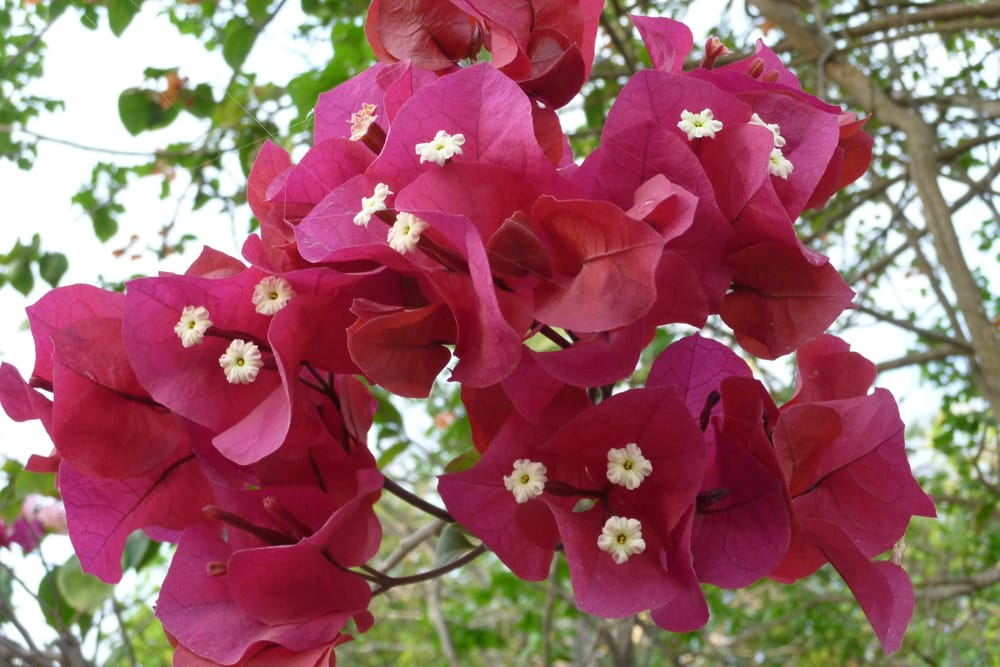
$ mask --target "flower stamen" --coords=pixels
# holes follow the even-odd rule
[[[711,109],[707,108],[696,114],[691,112],[686,109],[681,112],[681,121],[677,122],[677,127],[685,132],[689,141],[699,138],[707,138],[714,139],[716,134],[723,129],[723,122],[714,119],[714,115]]]
[[[356,214],[353,220],[354,224],[367,227],[373,215],[380,211],[388,210],[385,202],[388,195],[394,194],[385,183],[378,183],[375,187],[372,197],[362,197],[362,207],[360,212]]]
[[[608,451],[607,477],[610,482],[623,486],[631,491],[637,488],[652,471],[652,463],[644,456],[636,443],[629,443],[626,447],[612,449]]]
[[[205,333],[213,324],[209,317],[209,311],[203,306],[191,306],[184,307],[180,319],[173,329],[180,339],[183,347],[187,348],[202,342]]]
[[[286,306],[290,300],[296,296],[295,292],[290,283],[284,278],[280,276],[266,276],[255,286],[252,301],[257,312],[264,315],[273,315]]]
[[[388,233],[387,240],[390,246],[402,255],[415,250],[419,242],[421,234],[429,225],[424,221],[409,213],[400,212]]]
[[[239,339],[235,339],[230,344],[225,353],[220,357],[219,362],[226,375],[227,381],[233,384],[249,384],[256,380],[258,373],[263,364],[261,352],[256,344]]]
[[[461,146],[466,142],[463,134],[459,133],[452,135],[443,130],[439,130],[430,142],[416,144],[415,150],[420,159],[420,163],[433,162],[440,166],[442,166],[455,155],[459,155],[463,153]]]
[[[642,553],[646,547],[645,541],[642,537],[642,528],[640,520],[619,516],[612,516],[606,520],[597,542],[600,549],[610,554],[616,564],[623,564],[632,556]]]
[[[514,461],[512,472],[503,477],[504,485],[514,496],[517,503],[523,503],[542,494],[547,480],[547,470],[544,464],[523,458]]]

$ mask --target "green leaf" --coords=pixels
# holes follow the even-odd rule
[[[397,442],[388,448],[378,456],[377,466],[381,469],[388,465],[407,449],[409,447],[410,441],[405,439]]]
[[[13,478],[14,494],[19,501],[31,494],[35,493],[51,497],[57,497],[54,473],[37,473],[21,470]]]
[[[8,271],[6,277],[9,282],[17,291],[26,296],[30,293],[34,285],[34,277],[32,273],[30,260],[26,254],[22,254],[14,263]]]
[[[0,610],[0,621],[4,621],[11,620],[3,613],[2,609],[13,609],[11,602],[13,591],[13,577],[10,570],[3,568],[0,571],[0,596],[6,603]]]
[[[261,23],[268,19],[269,15],[269,11],[268,10],[272,0],[247,0],[247,9],[251,18],[252,18],[255,23]]]
[[[160,543],[151,539],[141,531],[134,531],[127,539],[122,558],[122,564],[123,570],[131,569],[140,570],[155,560],[159,552]]]
[[[149,97],[146,91],[138,89],[130,89],[125,91],[119,96],[118,105],[119,114],[123,124],[130,134],[137,135],[150,127],[149,108]]]
[[[188,105],[188,111],[193,115],[199,118],[211,118],[216,103],[211,85],[205,83],[201,83],[196,86],[192,92],[188,93],[187,99],[185,100]]]
[[[110,597],[114,588],[110,585],[103,582],[95,576],[83,572],[78,558],[74,555],[56,570],[56,581],[59,591],[66,603],[79,612],[85,613],[94,612],[100,609],[106,599]]]
[[[470,468],[480,459],[480,453],[474,447],[462,453],[447,464],[443,470],[447,473],[461,472]]]
[[[39,583],[37,594],[39,606],[48,624],[57,630],[68,627],[79,617],[79,613],[67,603],[59,589],[57,582],[58,568],[48,572]]]
[[[101,242],[106,242],[117,233],[118,227],[118,223],[107,207],[103,206],[92,212],[91,217],[95,234]]]
[[[433,568],[442,567],[454,561],[473,548],[474,544],[468,539],[467,534],[458,524],[447,524],[442,531],[437,544]]]
[[[39,271],[42,278],[52,287],[56,287],[68,268],[68,261],[66,257],[63,253],[52,252],[43,254],[39,260]]]
[[[110,27],[115,36],[120,36],[139,12],[141,8],[142,0],[110,0],[108,7],[108,15]]]
[[[234,70],[240,69],[251,51],[258,34],[256,29],[239,18],[232,18],[224,29],[223,50],[223,57],[226,63]]]

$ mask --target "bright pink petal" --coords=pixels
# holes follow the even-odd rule
[[[202,518],[202,508],[211,501],[211,495],[197,460],[191,453],[174,456],[143,476],[130,479],[99,479],[85,475],[65,461],[59,469],[59,485],[66,508],[71,541],[84,569],[107,582],[117,582],[122,576],[121,557],[128,535],[141,528],[156,527],[179,530]]]
[[[541,149],[534,135],[531,100],[512,81],[483,62],[442,77],[437,82],[420,88],[401,108],[381,154],[370,171],[393,189],[400,188],[419,174],[434,169],[449,168],[430,163],[420,163],[415,148],[417,144],[430,141],[438,131],[443,130],[450,134],[463,133],[465,140],[461,154],[451,159],[457,164],[484,163],[504,167],[514,172],[528,174],[536,170],[551,171],[551,164]]]
[[[52,334],[57,330],[79,320],[94,318],[121,318],[123,303],[123,295],[109,290],[104,290],[88,285],[70,285],[50,291],[37,302],[26,309],[35,345],[36,358],[32,377],[52,381],[53,350]]]
[[[359,299],[352,308],[358,319],[349,329],[348,347],[352,358],[369,379],[402,396],[423,397],[427,395],[437,375],[451,358],[451,353],[444,345],[454,342],[457,334],[453,317],[444,304],[434,304],[418,308],[406,308],[387,306]]]
[[[795,404],[852,398],[865,395],[874,382],[877,374],[875,365],[859,353],[851,352],[848,343],[832,335],[823,335],[799,348],[796,353],[797,371],[793,397],[783,407],[787,408]]]
[[[726,346],[716,341],[694,334],[673,343],[665,349],[653,363],[646,381],[646,386],[672,390],[685,403],[693,417],[702,418],[710,393],[719,391],[722,381],[730,377],[752,378],[752,372],[745,362]]]
[[[689,28],[683,23],[664,17],[656,17],[638,16],[632,15],[631,20],[638,30],[652,62],[654,68],[675,74],[680,73],[687,58],[693,47],[693,36]]]
[[[830,263],[817,264],[806,258],[797,247],[776,243],[762,243],[739,251],[729,258],[733,267],[733,289],[723,300],[721,314],[724,321],[734,330],[738,342],[750,353],[765,359],[773,359],[791,351],[822,333],[851,302],[854,294]]]
[[[769,574],[785,555],[790,536],[790,521],[785,496],[783,480],[765,467],[737,443],[725,437],[717,437],[713,459],[706,475],[694,520],[692,542],[694,565],[699,580],[725,588],[742,588]]]
[[[631,324],[648,312],[656,298],[654,276],[663,249],[663,238],[650,227],[631,218],[611,203],[581,200],[560,201],[542,196],[532,209],[532,220],[544,242],[548,244],[553,264],[553,280],[542,283],[536,292],[536,319],[547,324],[584,332],[604,331]],[[614,294],[617,298],[608,300],[607,296]]]
[[[832,524],[822,521],[815,520],[807,522],[805,529],[815,540],[851,590],[872,626],[886,653],[892,653],[900,648],[915,606],[914,593],[909,576],[900,566],[887,561],[872,561],[855,546],[848,535]]]

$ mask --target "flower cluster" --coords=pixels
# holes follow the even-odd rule
[[[425,397],[446,365],[460,389],[473,436],[467,468],[441,475],[438,489],[449,513],[521,578],[544,579],[557,548],[565,552],[579,609],[610,618],[650,610],[657,625],[676,632],[700,628],[709,618],[701,584],[738,589],[766,576],[790,583],[831,562],[852,589],[887,651],[898,648],[913,607],[912,586],[899,565],[874,558],[900,540],[911,516],[935,512],[909,470],[895,400],[873,384],[875,366],[824,332],[854,295],[825,257],[801,245],[792,222],[862,174],[870,159],[871,140],[855,117],[802,92],[794,76],[763,45],[749,58],[714,68],[724,46],[710,39],[702,68],[681,71],[694,42],[686,26],[664,18],[634,18],[655,66],[632,76],[613,105],[597,150],[576,162],[551,111],[578,91],[589,71],[601,3],[539,0],[489,12],[481,2],[437,3],[412,32],[392,23],[415,13],[390,11],[399,2],[376,0],[369,11],[367,32],[382,62],[320,97],[315,114],[315,143],[297,165],[275,144],[264,145],[249,176],[248,200],[261,228],[242,247],[246,263],[207,249],[185,273],[132,280],[123,294],[82,286],[59,288],[28,310],[38,358],[28,383],[9,364],[0,368],[0,400],[12,419],[41,419],[57,450],[31,462],[33,470],[57,470],[72,539],[85,569],[108,581],[118,580],[124,539],[135,529],[179,544],[157,604],[157,616],[189,664],[315,664],[373,621],[367,605],[389,582],[369,565],[382,537],[373,506],[388,485],[366,446],[375,404],[362,379],[403,397]],[[678,322],[700,327],[719,314],[745,352],[768,360],[797,350],[797,393],[780,407],[732,349],[697,335],[678,340],[658,356],[642,387],[629,381],[657,328]],[[492,63],[457,66],[484,46],[494,49]]]

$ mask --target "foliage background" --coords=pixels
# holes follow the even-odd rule
[[[875,160],[869,174],[826,208],[798,223],[805,243],[830,255],[858,293],[857,308],[841,317],[836,329],[872,358],[903,400],[917,475],[938,503],[939,521],[917,520],[907,534],[904,561],[917,590],[917,609],[901,651],[885,657],[853,598],[829,568],[791,587],[764,581],[744,591],[707,590],[713,618],[703,631],[679,636],[657,630],[645,616],[605,622],[575,612],[565,566],[557,562],[547,583],[521,583],[489,555],[446,577],[381,595],[371,608],[380,622],[360,640],[337,649],[344,665],[724,665],[769,664],[1000,665],[1000,529],[1000,449],[996,420],[1000,412],[1000,289],[1000,223],[996,195],[1000,167],[1000,1],[792,0],[624,2],[607,2],[592,80],[564,118],[579,156],[595,146],[607,108],[629,73],[643,66],[645,57],[626,16],[641,13],[694,18],[700,33],[719,35],[736,53],[748,53],[758,35],[779,52],[811,92],[872,117],[866,128],[876,136]],[[245,175],[257,147],[268,137],[293,150],[307,145],[315,96],[367,66],[371,57],[360,26],[365,2],[311,0],[30,2],[3,0],[0,4],[0,159],[30,173],[41,146],[54,143],[92,157],[93,168],[72,185],[71,217],[102,245],[99,269],[84,279],[113,288],[133,272],[170,263],[202,242],[239,238],[254,226],[243,206]],[[128,552],[130,581],[116,590],[98,585],[68,559],[0,552],[0,663],[14,665],[169,665],[169,649],[150,608],[169,550],[136,537]],[[135,80],[115,101],[120,122],[136,143],[112,150],[84,128],[72,136],[48,136],[38,128],[64,105],[57,90],[45,89],[47,37],[52,26],[71,24],[83,59],[90,43],[130,39],[130,28],[149,15],[163,33],[183,35],[202,52],[134,53]],[[428,400],[412,404],[383,402],[372,446],[402,484],[427,497],[445,463],[468,447],[469,435],[454,388],[442,383]],[[0,293],[5,305],[40,293],[92,261],[72,251],[59,231],[7,214],[5,225],[18,239],[0,251]],[[381,558],[402,573],[428,568],[464,539],[391,498],[380,504],[387,537]],[[30,491],[56,496],[51,479],[23,474],[16,456],[3,465],[2,515],[10,523]],[[276,33],[310,59],[276,72],[256,55],[270,51]],[[758,369],[777,395],[789,389],[789,364],[781,362]],[[7,192],[7,198],[45,198],[50,187],[41,182],[28,192]],[[40,582],[22,578],[23,563],[42,559]],[[154,198],[165,202],[151,217],[136,201]],[[40,609],[47,630],[21,621],[37,614]],[[662,347],[680,331],[664,329],[656,341]],[[932,402],[908,400],[910,390],[933,396]],[[32,436],[18,429],[10,446]],[[89,73],[100,78],[100,62]]]

